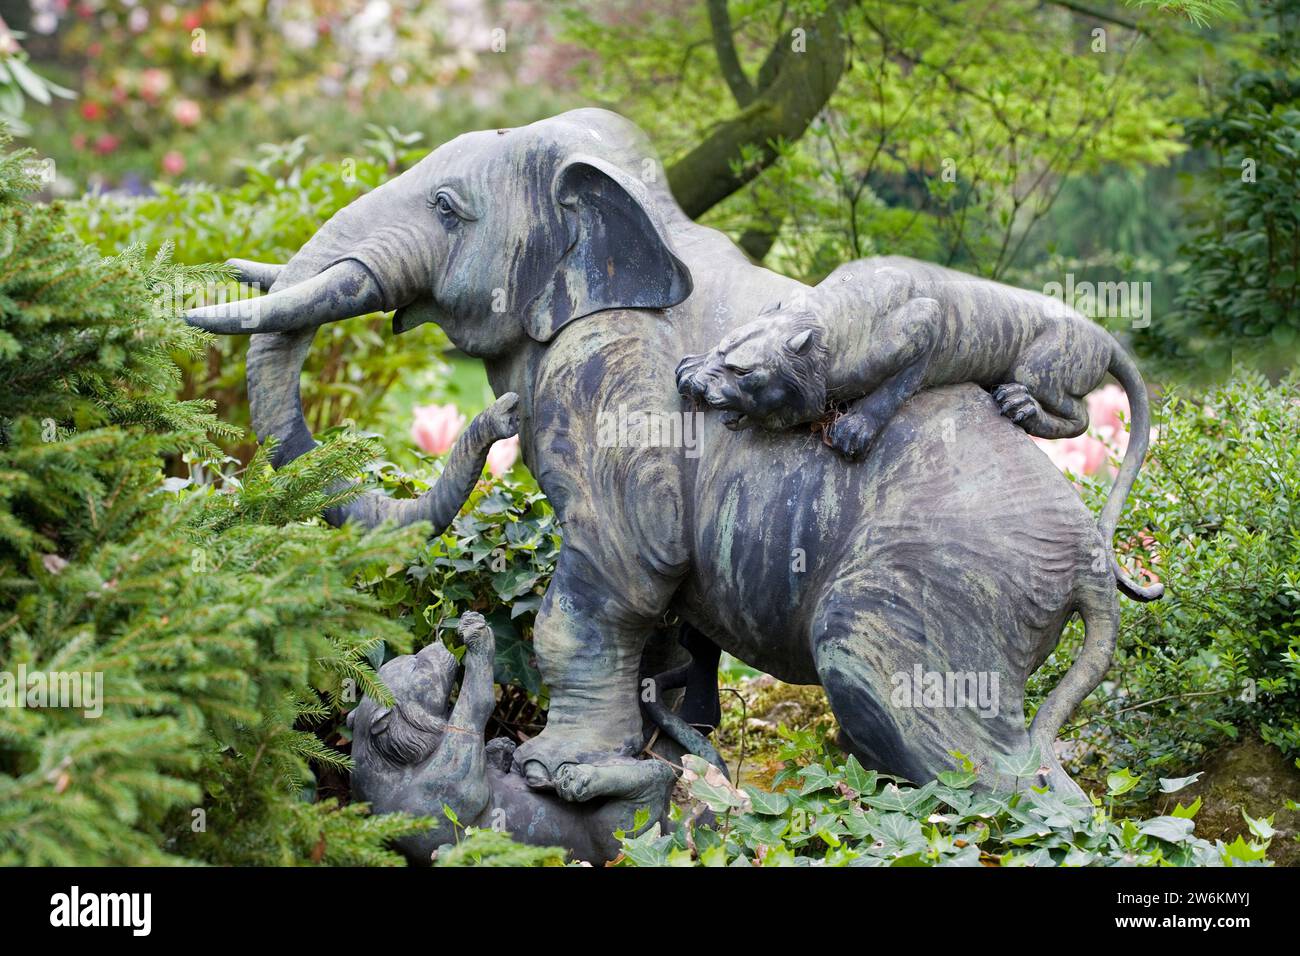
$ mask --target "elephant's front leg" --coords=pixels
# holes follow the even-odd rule
[[[653,630],[653,619],[634,609],[610,584],[593,573],[587,561],[576,557],[567,544],[549,587],[534,629],[534,645],[541,672],[551,694],[546,729],[538,736],[518,746],[514,756],[515,767],[523,772],[531,787],[551,787],[555,773],[565,764],[592,763],[612,754],[632,755],[642,747],[643,733],[637,683],[643,646]]]

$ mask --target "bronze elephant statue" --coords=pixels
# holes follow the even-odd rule
[[[249,399],[255,431],[279,438],[279,462],[313,447],[299,400],[299,374],[318,325],[368,312],[393,309],[395,333],[435,321],[459,349],[482,360],[496,394],[517,393],[522,457],[559,516],[564,545],[535,625],[535,650],[551,699],[547,729],[515,752],[515,762],[535,788],[553,786],[561,767],[638,751],[644,739],[638,677],[649,637],[674,614],[745,663],[789,682],[823,684],[848,746],[867,765],[922,780],[951,767],[957,749],[990,769],[989,784],[1015,783],[992,769],[995,756],[1040,751],[1043,767],[1033,778],[1074,790],[1050,748],[1061,723],[1110,666],[1118,619],[1116,576],[1107,545],[1073,487],[978,385],[961,384],[920,391],[882,428],[863,462],[846,462],[805,428],[733,431],[679,396],[674,371],[682,356],[708,351],[731,329],[808,287],[753,263],[725,236],[690,220],[673,200],[661,165],[642,130],[613,112],[584,108],[522,127],[466,133],[438,147],[412,168],[338,211],[284,266],[241,263],[245,277],[271,286],[248,307],[214,306],[190,311],[188,321],[213,332],[253,335],[248,358]],[[1075,612],[1086,621],[1086,648],[1026,729],[1024,681],[1047,657]],[[981,707],[952,688],[972,677],[988,691]],[[386,508],[370,500],[362,519],[382,520]]]

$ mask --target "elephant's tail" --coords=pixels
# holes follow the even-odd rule
[[[1050,769],[1049,782],[1059,792],[1078,792],[1078,788],[1065,774],[1055,756],[1053,744],[1061,728],[1081,703],[1100,683],[1109,669],[1116,646],[1120,615],[1118,601],[1113,590],[1089,588],[1080,598],[1077,608],[1083,620],[1085,631],[1083,644],[1076,659],[1037,710],[1030,728],[1030,738],[1039,748],[1042,761]]]
[[[1144,602],[1158,600],[1164,593],[1164,585],[1158,582],[1148,586],[1140,585],[1128,575],[1115,557],[1113,540],[1119,517],[1145,458],[1150,439],[1150,410],[1146,387],[1136,366],[1118,342],[1112,344],[1112,356],[1108,370],[1120,383],[1128,397],[1131,411],[1130,438],[1124,457],[1101,514],[1099,525],[1119,590],[1132,599]]]

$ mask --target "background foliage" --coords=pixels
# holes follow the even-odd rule
[[[1163,603],[1126,606],[1117,664],[1065,733],[1070,768],[1102,802],[1079,812],[1042,797],[975,794],[960,757],[946,778],[909,787],[846,761],[825,739],[831,719],[810,688],[797,707],[755,719],[729,695],[721,742],[748,748],[765,777],[738,790],[699,768],[688,775],[679,831],[626,842],[624,865],[1134,865],[1255,863],[1287,842],[1282,805],[1197,837],[1169,787],[1256,736],[1290,761],[1300,756],[1297,501],[1296,272],[1300,254],[1298,0],[1060,3],[1025,0],[717,0],[391,3],[153,2],[6,4],[0,35],[0,113],[38,152],[5,155],[0,174],[0,664],[104,671],[109,704],[97,722],[60,710],[0,709],[0,862],[397,863],[386,842],[418,822],[371,818],[348,800],[346,711],[360,693],[383,694],[373,670],[386,656],[452,637],[465,609],[485,612],[496,631],[501,699],[490,732],[523,739],[543,725],[548,695],[531,654],[532,624],[561,542],[553,511],[524,470],[483,482],[445,535],[327,529],[317,517],[339,478],[360,475],[391,495],[415,495],[436,478],[440,464],[412,447],[411,406],[449,400],[472,414],[490,397],[480,365],[455,354],[431,324],[393,344],[379,315],[322,328],[303,377],[307,418],[323,446],[276,473],[247,431],[242,338],[204,339],[173,319],[191,293],[223,281],[226,256],[283,262],[333,213],[459,131],[521,124],[580,103],[619,109],[651,133],[679,202],[770,267],[813,282],[850,257],[907,253],[1038,290],[1051,280],[1150,282],[1150,324],[1098,314],[1141,357],[1158,399],[1158,440],[1120,528],[1123,559],[1153,569],[1170,587]],[[480,830],[439,856],[439,865],[554,864],[559,859]],[[1073,627],[1031,685],[1031,707],[1065,670],[1081,636]],[[750,700],[763,679],[731,660],[727,683]],[[1099,508],[1106,483],[1074,475],[1087,502]]]
[[[0,229],[11,248],[0,282],[0,373],[6,382],[0,417],[0,651],[7,670],[97,672],[104,676],[104,713],[97,720],[55,708],[0,708],[0,862],[35,864],[162,862],[184,857],[213,862],[395,862],[383,843],[413,825],[398,819],[367,820],[326,800],[304,804],[295,793],[344,760],[313,731],[362,690],[382,694],[363,655],[384,643],[409,647],[410,635],[353,583],[384,572],[391,555],[414,549],[420,530],[334,533],[312,517],[336,499],[321,491],[373,456],[375,447],[355,440],[337,440],[276,474],[261,455],[235,484],[165,484],[161,455],[185,452],[197,463],[217,453],[208,436],[234,431],[213,417],[210,404],[173,398],[179,375],[168,354],[201,350],[203,337],[157,308],[157,287],[207,274],[132,250],[103,259],[65,230],[60,210],[23,202],[25,155],[10,153],[0,160]]]
[[[1157,413],[1159,435],[1118,536],[1128,557],[1156,570],[1171,586],[1163,601],[1143,606],[1124,601],[1120,649],[1112,676],[1081,709],[1072,728],[1084,743],[1079,760],[1097,760],[1097,769],[1118,764],[1148,770],[1147,782],[1133,796],[1149,794],[1156,773],[1171,777],[1196,769],[1210,747],[1254,732],[1292,758],[1300,757],[1300,480],[1300,396],[1294,376],[1272,387],[1260,376],[1248,376],[1198,397],[1171,391]],[[1081,636],[1076,628],[1036,677],[1039,689],[1048,689],[1068,664]],[[1085,497],[1099,511],[1107,488],[1091,479],[1084,484]]]

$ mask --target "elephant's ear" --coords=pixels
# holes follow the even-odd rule
[[[568,158],[556,173],[552,189],[566,233],[567,246],[555,270],[524,308],[524,324],[531,338],[546,343],[568,323],[601,310],[621,308],[663,309],[681,303],[693,290],[690,271],[672,252],[665,231],[654,210],[652,197],[644,183],[602,160],[586,155]]]

